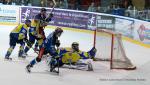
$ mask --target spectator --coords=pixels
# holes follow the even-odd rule
[[[61,0],[59,2],[59,8],[64,9],[65,7],[64,2]]]
[[[32,1],[32,6],[41,6],[41,0],[32,0],[31,3]]]
[[[51,8],[55,5],[54,4],[52,0],[48,0],[47,3],[48,3],[47,6]]]
[[[81,10],[81,0],[76,0],[75,7],[76,10]]]
[[[102,13],[105,12],[103,8],[99,6],[98,6],[96,10],[96,12]]]
[[[12,0],[4,0],[3,3],[3,4],[10,5],[12,4]]]
[[[133,10],[133,8],[130,4],[130,6],[128,6],[128,8],[125,12],[125,16],[132,17],[133,17],[133,12],[132,14]]]
[[[27,6],[31,3],[31,0],[24,0],[24,5]]]
[[[47,5],[47,0],[41,0],[41,5],[42,7],[46,7]]]
[[[54,7],[59,8],[60,2],[61,1],[63,0],[55,0],[56,4],[56,6]],[[53,4],[54,4],[54,3],[53,2]]]
[[[67,9],[68,9],[68,0],[64,0],[64,8]]]
[[[17,5],[21,5],[21,0],[13,0],[13,4],[14,3]]]
[[[0,0],[0,3],[3,3],[3,0]]]
[[[88,9],[88,11],[92,12],[96,12],[96,7],[94,6],[94,2],[92,2]]]
[[[76,0],[68,0],[68,8],[71,9],[75,9],[75,6]]]
[[[111,3],[111,5],[107,7],[107,9],[106,13],[111,14],[112,14],[112,13],[115,8],[115,4]]]

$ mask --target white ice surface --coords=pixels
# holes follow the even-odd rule
[[[19,45],[17,45],[15,49],[10,57],[11,57],[16,60],[16,62],[12,62],[4,61],[4,57],[6,52],[9,47],[9,35],[10,31],[16,26],[8,26],[0,25],[0,70],[0,85],[149,85],[150,83],[150,49],[139,46],[128,42],[124,41],[124,45],[126,53],[129,59],[131,60],[133,64],[137,66],[137,69],[133,71],[117,70],[111,70],[109,69],[109,65],[108,63],[98,62],[94,62],[94,72],[83,71],[68,69],[60,68],[60,76],[53,75],[46,71],[47,68],[44,62],[42,62],[38,64],[32,69],[32,73],[28,74],[25,70],[25,66],[29,63],[28,62],[22,61],[18,62],[17,59]],[[61,39],[61,47],[69,47],[73,41],[75,41],[79,42],[81,51],[82,50],[87,51],[92,47],[93,43],[93,36],[94,35],[85,33],[69,31],[65,30],[60,39]],[[29,55],[34,56],[26,59],[29,61],[37,56],[32,50],[30,50]],[[46,35],[52,32],[52,30],[50,29],[46,29]]]

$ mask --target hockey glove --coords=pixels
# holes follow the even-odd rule
[[[36,36],[38,34],[36,33],[38,32],[34,31],[30,33],[32,34],[30,35]]]
[[[50,12],[49,17],[51,17],[52,19],[53,15],[52,12],[51,14]]]
[[[29,47],[32,47],[32,43],[27,39],[25,38],[24,40]]]
[[[58,40],[56,40],[56,47],[59,47],[60,45],[60,41]]]
[[[25,38],[26,37],[23,33],[19,33],[18,41],[19,40],[21,40]]]
[[[59,56],[55,56],[55,58],[58,62],[59,59]]]
[[[46,22],[50,22],[52,17],[53,17],[53,14],[51,12],[47,18],[46,17]]]
[[[36,36],[37,39],[41,39],[42,37],[42,35],[38,34]]]

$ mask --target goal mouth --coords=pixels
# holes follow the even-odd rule
[[[96,57],[95,56],[94,61],[105,61],[110,62],[110,69],[118,69],[131,70],[135,70],[136,68],[137,67],[133,65],[130,60],[126,55],[123,45],[122,40],[122,35],[119,33],[114,32],[110,30],[103,29],[99,29],[97,28],[94,33],[94,46],[95,46],[97,50]]]

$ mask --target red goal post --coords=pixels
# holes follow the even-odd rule
[[[110,62],[110,69],[118,69],[133,70],[137,68],[132,64],[130,59],[127,57],[123,46],[122,39],[122,35],[119,33],[109,30],[105,29],[101,29],[97,28],[94,32],[94,46],[96,47],[97,51],[96,55],[95,60],[102,61],[106,61]]]

